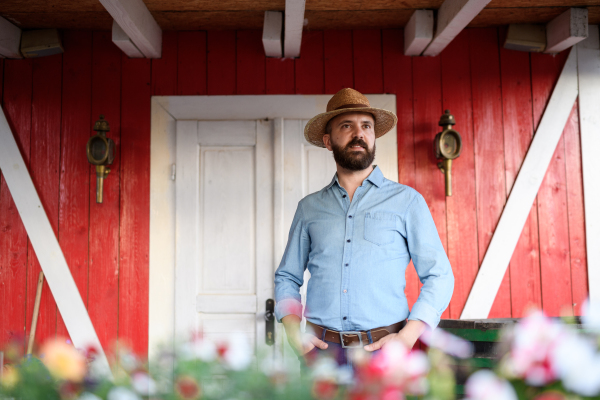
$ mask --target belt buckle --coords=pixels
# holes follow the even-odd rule
[[[340,337],[340,341],[342,346],[342,348],[355,348],[362,347],[363,345],[362,336],[361,332],[357,331],[340,331],[339,333]],[[349,334],[353,334],[359,337],[359,344],[356,346],[347,346],[345,345],[343,336]]]

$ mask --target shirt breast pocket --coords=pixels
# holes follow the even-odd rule
[[[373,213],[366,213],[365,218],[364,239],[376,245],[383,246],[393,243],[396,235],[396,215],[388,213],[377,212]]]

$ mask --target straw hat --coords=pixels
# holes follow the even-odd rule
[[[326,131],[326,124],[333,118],[341,114],[351,112],[366,112],[372,114],[375,120],[374,130],[376,139],[393,129],[397,122],[397,118],[395,114],[386,110],[371,107],[367,97],[355,90],[350,88],[346,88],[341,90],[332,97],[327,105],[327,111],[312,118],[305,126],[304,135],[307,141],[312,144],[319,147],[325,147],[322,138]]]

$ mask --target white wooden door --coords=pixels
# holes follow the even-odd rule
[[[265,326],[264,313],[266,300],[273,297],[273,121],[177,121],[176,196],[176,243],[175,332],[178,337],[183,337],[193,330],[200,330],[208,337],[220,338],[233,332],[243,332],[254,347],[265,343]]]

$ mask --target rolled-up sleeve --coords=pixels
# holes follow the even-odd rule
[[[276,302],[275,311],[275,315],[278,322],[284,317],[291,314],[298,315],[301,319],[302,315],[301,297],[299,291],[303,283],[304,270],[306,269],[310,247],[310,238],[306,230],[305,224],[303,220],[302,206],[302,202],[299,202],[290,230],[287,245],[280,264],[275,273],[275,298]]]
[[[447,307],[451,299],[454,287],[454,277],[450,263],[441,242],[433,219],[425,201],[420,194],[417,194],[407,209],[404,220],[406,232],[407,245],[417,273],[422,284],[421,292],[410,313],[408,320],[420,320],[426,323],[432,329],[436,328],[443,312]]]

